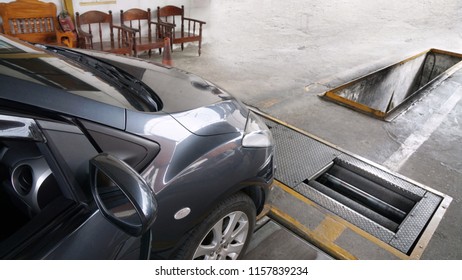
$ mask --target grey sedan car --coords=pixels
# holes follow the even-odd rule
[[[243,256],[254,229],[256,217],[263,210],[273,179],[273,140],[270,132],[259,116],[218,86],[190,73],[139,59],[94,52],[39,45],[31,45],[0,34],[0,215],[2,222],[0,233],[0,258],[11,259],[130,259],[145,258],[168,259],[237,259]]]

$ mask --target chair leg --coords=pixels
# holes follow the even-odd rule
[[[152,51],[150,50],[152,49],[149,49],[148,54],[149,58],[151,58]]]
[[[181,46],[182,52],[184,49],[184,44],[182,42]]]
[[[199,40],[198,49],[198,55],[201,56],[201,40]]]

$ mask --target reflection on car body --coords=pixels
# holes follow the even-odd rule
[[[67,259],[136,258],[236,259],[243,256],[253,230],[256,216],[262,211],[273,177],[273,143],[271,133],[258,116],[229,94],[215,85],[192,74],[139,59],[82,50],[72,50],[48,46],[34,46],[0,35],[0,82],[1,86],[0,131],[1,219],[5,221],[0,238],[0,256],[4,258],[62,258]],[[33,198],[27,198],[33,188]]]

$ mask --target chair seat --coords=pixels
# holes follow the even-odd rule
[[[134,55],[137,56],[140,51],[148,51],[150,57],[153,49],[158,49],[160,54],[164,45],[164,37],[171,35],[174,25],[157,22],[153,22],[151,19],[151,11],[149,8],[146,10],[142,10],[137,8],[133,8],[126,11],[120,10],[120,16],[121,22],[123,26],[131,30],[135,31],[133,43],[133,47]]]
[[[156,38],[150,37],[152,38],[146,37],[137,37],[135,47],[137,51],[144,51],[153,49],[157,48],[161,48],[164,46],[164,42],[163,38]]]
[[[175,31],[173,38],[173,42],[174,44],[190,42],[198,41],[200,39],[200,35],[193,33],[188,32],[184,32],[182,36],[182,34],[181,31],[177,31],[176,33]]]
[[[111,41],[105,41],[101,42],[94,42],[91,49],[101,51],[114,53],[121,54],[125,54],[130,52],[130,47],[121,45],[116,42],[113,44],[112,45]]]

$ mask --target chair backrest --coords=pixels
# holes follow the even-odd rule
[[[111,40],[113,39],[113,23],[112,12],[105,13],[100,11],[88,11],[82,14],[76,12],[76,22],[77,28],[89,33],[93,35],[93,36],[98,35],[100,41],[103,41],[103,37],[106,30],[110,32]],[[96,26],[98,30],[94,33],[94,26]]]
[[[82,25],[86,24],[101,23],[112,23],[112,12],[110,11],[107,13],[101,12],[103,11],[99,11],[93,10],[95,11],[88,11],[82,14],[76,13],[77,16],[78,14],[79,20],[78,22]]]
[[[121,23],[131,23],[143,20],[147,20],[150,21],[151,19],[151,10],[148,8],[147,10],[143,10],[138,8],[133,8],[125,11],[121,10],[120,13],[120,17]],[[126,24],[127,26],[132,27],[132,26]]]
[[[123,25],[139,30],[136,35],[140,37],[142,34],[146,34],[146,35],[151,33],[151,9],[144,10],[135,8],[126,11],[120,10],[120,20]],[[146,27],[147,32],[142,32]]]
[[[5,3],[0,3],[0,16],[3,22],[3,31],[4,33],[26,41],[37,43],[48,43],[56,41],[56,30],[59,26],[57,20],[57,9],[55,3],[47,3],[36,0],[19,0],[11,2]]]
[[[181,22],[180,21],[181,26],[183,25],[184,11],[184,6],[179,7],[170,5],[162,7],[157,7],[157,17],[158,21],[161,21],[171,23],[177,25],[176,21],[177,21],[179,17]]]

